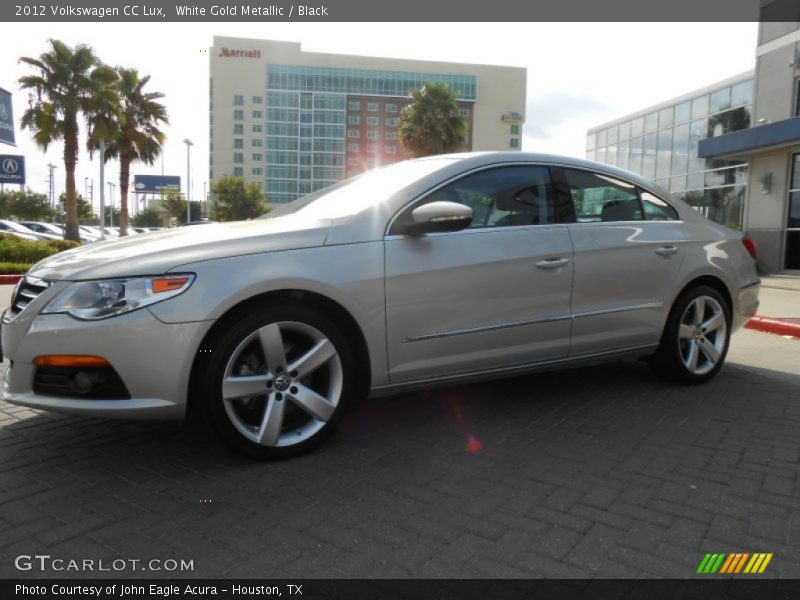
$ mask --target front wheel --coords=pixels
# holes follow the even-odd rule
[[[302,453],[317,446],[333,432],[335,421],[352,390],[352,355],[342,331],[326,316],[305,307],[270,307],[256,310],[218,333],[208,345],[212,356],[198,383],[206,415],[223,438],[238,451],[260,459],[284,458]]]
[[[689,384],[703,383],[714,377],[724,363],[729,346],[731,322],[730,308],[724,298],[713,288],[706,286],[699,286],[690,289],[680,296],[672,308],[658,349],[649,362],[655,373],[663,378]]]

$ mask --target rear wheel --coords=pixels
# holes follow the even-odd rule
[[[699,286],[688,290],[681,295],[672,308],[657,353],[650,359],[650,364],[655,373],[666,379],[691,384],[703,383],[711,379],[723,365],[729,347],[731,318],[730,308],[725,300],[715,289],[708,286]]]
[[[336,325],[324,315],[304,307],[272,307],[258,310],[242,318],[231,327],[223,330],[208,345],[213,357],[200,375],[199,388],[207,416],[224,439],[237,450],[260,459],[283,458],[296,455],[316,447],[333,432],[336,420],[346,400],[352,393],[353,367],[352,356],[345,337]]]

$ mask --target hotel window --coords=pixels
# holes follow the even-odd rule
[[[233,173],[235,177],[243,177],[244,173],[244,171],[242,167],[234,167]]]
[[[347,162],[348,166],[358,166],[359,164],[359,159],[356,157],[351,157],[347,159]]]
[[[255,147],[263,147],[263,140],[259,138],[255,138],[253,139],[252,140],[252,146]]]
[[[243,120],[244,118],[244,111],[240,109],[236,109],[238,110],[234,110],[234,120]]]
[[[347,132],[347,137],[350,138],[359,138],[360,136],[360,130],[358,129],[348,129]]]
[[[386,145],[383,151],[387,154],[396,154],[397,152],[397,147],[394,145]]]
[[[388,127],[393,127],[397,126],[397,119],[395,118],[386,118],[385,121],[385,125]]]
[[[372,126],[378,126],[379,122],[379,118],[377,117],[367,117],[367,125]]]
[[[800,77],[795,80],[795,103],[793,116],[800,116]]]
[[[366,146],[366,152],[369,153],[376,153],[377,151],[377,146],[372,144]]]
[[[360,124],[360,116],[358,115],[348,115],[348,124],[356,125]]]
[[[234,98],[234,105],[236,106],[240,106],[244,105],[244,100],[243,96],[239,95],[235,95]]]
[[[263,154],[257,153],[253,153],[252,156],[252,160],[255,161],[259,162],[263,161]]]
[[[255,104],[263,104],[263,97],[259,96],[253,96],[252,99],[252,103]]]
[[[360,148],[359,144],[348,144],[347,147],[347,151],[350,152],[359,152]]]
[[[367,139],[373,140],[377,140],[378,138],[378,131],[373,130],[369,130],[368,132],[367,130]]]
[[[460,108],[458,111],[459,116],[463,117],[464,118],[468,118],[470,114],[470,109],[466,108]]]
[[[375,112],[379,111],[379,104],[377,103],[368,103],[367,106],[367,110],[370,112]]]
[[[252,174],[255,175],[263,175],[263,168],[259,167],[257,168],[253,168],[252,170]]]
[[[234,143],[233,145],[234,149],[242,149],[243,147],[243,139],[239,138],[235,138],[233,141]]]
[[[520,126],[517,124],[513,124],[515,125],[511,125],[511,135],[519,135],[520,133]]]
[[[519,148],[520,146],[520,142],[519,138],[511,138],[510,141],[510,147],[513,148]]]
[[[263,125],[258,124],[254,124],[252,127],[252,132],[255,133],[262,133],[263,131]]]
[[[254,110],[253,112],[252,110],[252,118],[257,119],[262,119],[263,117],[263,111],[258,110]]]
[[[234,153],[233,158],[233,162],[236,163],[242,163],[244,162],[243,153]]]
[[[359,111],[360,109],[360,102],[358,101],[352,101],[348,103],[348,110],[355,111]]]
[[[385,139],[388,140],[396,140],[397,138],[397,132],[393,131],[386,131],[385,134]]]
[[[386,104],[385,109],[387,113],[397,113],[398,111],[398,105],[396,104]]]
[[[244,131],[243,132],[244,129],[243,124],[234,124],[233,131],[234,135],[243,135]]]

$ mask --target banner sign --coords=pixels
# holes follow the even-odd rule
[[[1,88],[0,89],[0,142],[12,145],[15,145],[15,137],[11,93]]]
[[[7,183],[25,185],[25,161],[24,156],[12,155],[0,155],[0,183]]]
[[[134,191],[137,193],[158,193],[173,190],[180,191],[181,180],[180,176],[138,175],[134,176]]]

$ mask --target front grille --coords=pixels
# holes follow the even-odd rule
[[[4,316],[4,322],[8,322],[14,319],[40,294],[50,286],[49,282],[29,276],[24,276],[18,283],[14,290],[11,301],[10,307]]]
[[[78,368],[66,367],[36,367],[33,389],[36,394],[89,399],[130,399],[130,394],[116,371],[111,367]]]

